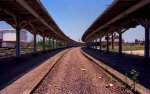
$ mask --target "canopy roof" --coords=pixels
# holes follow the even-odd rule
[[[16,25],[16,20],[13,19],[18,19],[22,22],[20,22],[22,28],[26,29],[30,32],[32,33],[36,33],[42,36],[53,38],[56,38],[63,41],[73,41],[70,38],[65,35],[57,25],[50,15],[48,13],[45,8],[41,3],[40,0],[0,0],[0,19],[1,21],[5,21],[13,27],[17,26]]]
[[[150,0],[114,0],[112,4],[100,15],[86,31],[83,35],[82,37],[82,41],[88,41],[92,40],[96,38],[102,37],[107,34],[109,33],[109,34],[117,31],[117,29],[121,29],[120,28],[125,31],[126,30],[132,27],[139,25],[139,24],[136,20],[143,17],[150,17],[150,11],[149,13],[150,7]]]

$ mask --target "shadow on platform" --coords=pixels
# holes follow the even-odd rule
[[[145,87],[149,89],[150,89],[150,62],[148,63],[149,62],[145,62],[144,57],[140,56],[125,54],[123,55],[125,56],[119,57],[118,58],[118,53],[112,52],[111,52],[108,54],[105,53],[107,52],[100,52],[97,50],[89,49],[84,47],[80,49],[94,58],[105,64],[121,73],[125,75],[128,74],[129,77],[131,77],[130,72],[134,67],[140,74],[138,78],[139,83]]]
[[[39,55],[35,55],[29,54],[23,55],[19,58],[12,57],[2,58],[0,60],[0,89],[4,88],[5,87],[10,84],[16,80],[20,77],[24,75],[26,73],[35,68],[46,61],[47,60],[51,57],[55,55],[64,50],[65,49],[60,49],[56,50],[43,53],[41,52],[37,54]]]

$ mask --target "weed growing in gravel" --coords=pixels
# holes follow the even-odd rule
[[[135,94],[136,92],[136,83],[137,85],[139,81],[137,80],[139,79],[137,79],[140,74],[134,67],[130,72],[131,76],[131,79],[133,82],[131,86],[131,91],[132,89]],[[125,77],[125,81],[124,86],[127,87],[128,87],[128,74],[126,72]]]
[[[130,71],[131,75],[131,78],[133,82],[134,83],[130,86],[132,87],[131,90],[134,89],[132,90],[136,91],[136,85],[138,82],[137,76],[138,77],[139,76],[139,72],[134,68]]]

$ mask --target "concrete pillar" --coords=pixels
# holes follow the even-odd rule
[[[122,56],[123,55],[122,52],[122,33],[120,31],[119,36],[119,54],[117,55]]]
[[[144,54],[145,59],[149,59],[149,53],[150,55],[149,51],[149,47],[150,39],[150,34],[149,36],[150,32],[149,34],[150,31],[148,27],[145,27],[145,41]]]
[[[36,53],[37,46],[36,41],[36,34],[34,34],[34,46],[33,53]]]
[[[43,51],[45,51],[45,37],[43,37]]]
[[[16,57],[20,57],[20,28],[18,26],[16,29]]]

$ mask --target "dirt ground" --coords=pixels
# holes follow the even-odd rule
[[[124,87],[121,83],[117,82],[115,79],[110,76],[99,67],[97,65],[90,61],[84,56],[82,54],[80,51],[80,48],[74,48],[67,53],[65,55],[54,67],[45,78],[35,91],[34,94],[132,94],[132,92]]]
[[[123,51],[123,53],[134,55],[144,56],[144,50],[138,50],[134,51]]]

